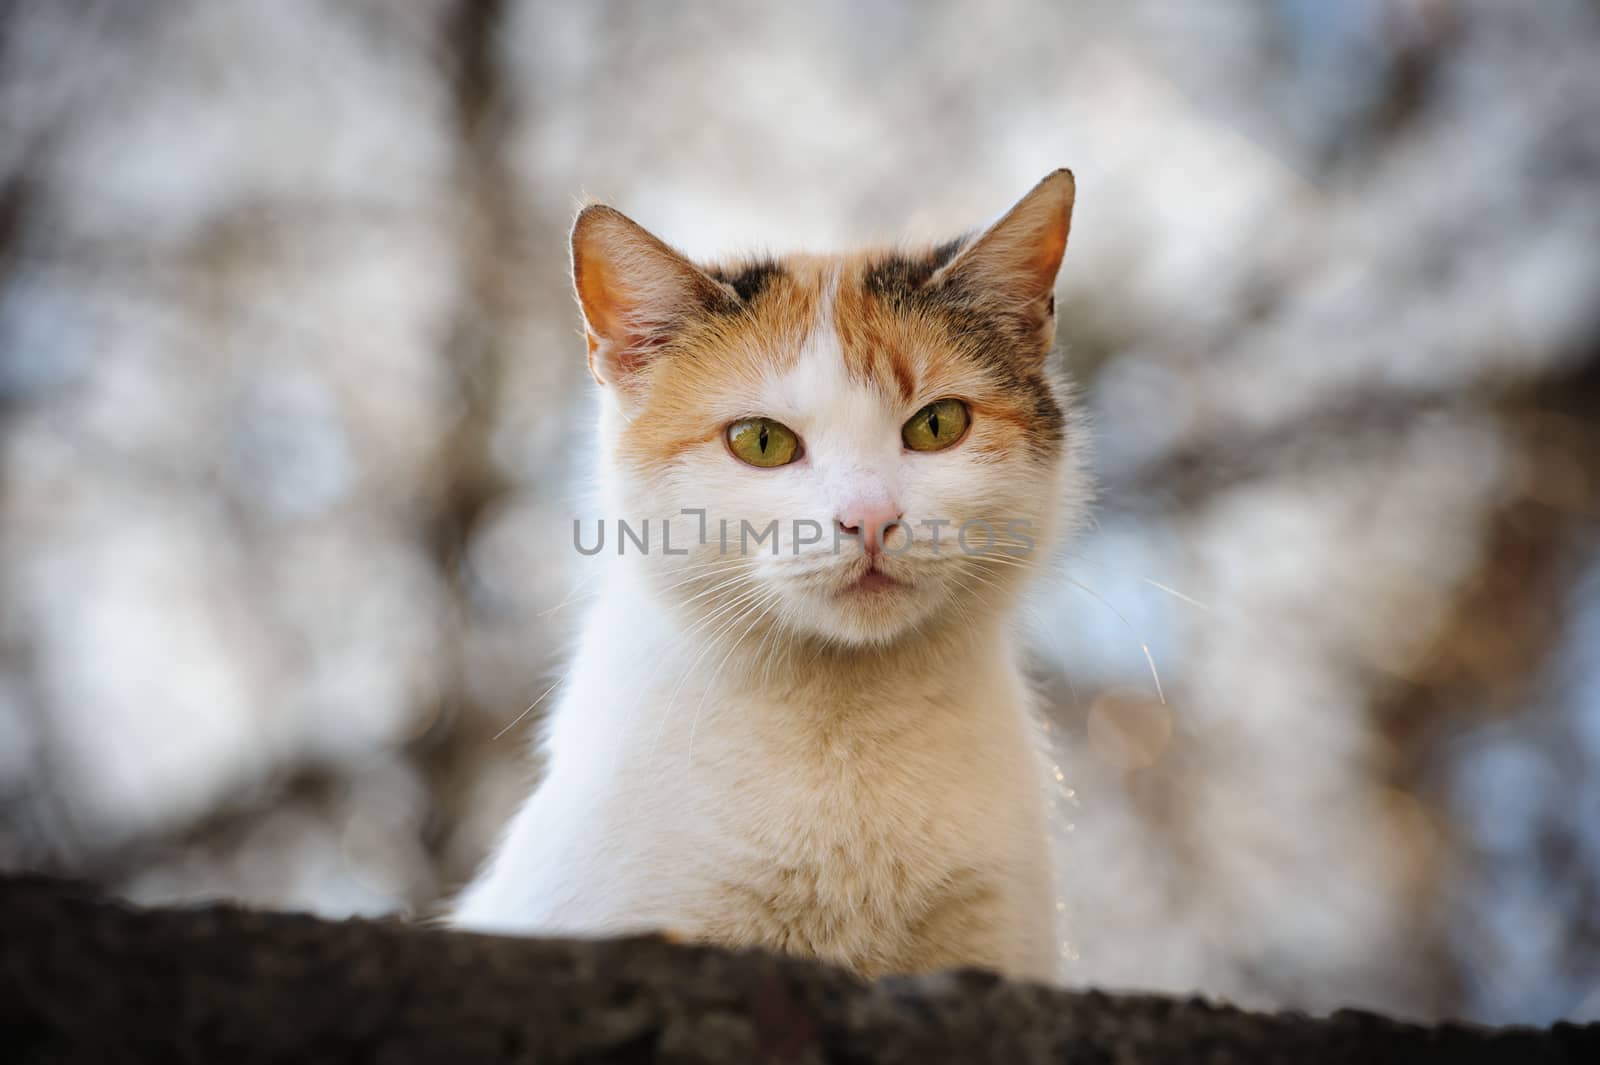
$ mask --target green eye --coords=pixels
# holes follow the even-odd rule
[[[782,466],[797,460],[801,453],[800,442],[797,436],[784,425],[766,418],[755,418],[734,423],[727,428],[726,437],[730,449],[737,458],[749,465],[766,468]]]
[[[911,417],[902,428],[902,438],[906,447],[912,450],[929,452],[942,450],[950,446],[962,437],[969,423],[969,410],[961,400],[946,398],[927,405]]]

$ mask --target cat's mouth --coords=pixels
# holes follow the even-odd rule
[[[884,571],[875,559],[867,565],[865,569],[841,590],[840,595],[881,595],[908,587],[907,582],[896,578]]]

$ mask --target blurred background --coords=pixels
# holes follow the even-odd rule
[[[1059,293],[1065,357],[1093,420],[1102,503],[1026,612],[1060,757],[1067,982],[1209,993],[1251,1006],[1363,1007],[1497,1022],[1600,1017],[1600,41],[1600,7],[1585,0],[1276,0],[749,4],[551,3],[478,0],[17,0],[0,4],[0,866],[77,874],[142,902],[228,897],[331,914],[428,914],[467,877],[537,773],[526,748],[537,713],[500,735],[551,682],[581,605],[571,605],[573,481],[588,459],[589,384],[566,274],[565,230],[584,196],[612,202],[690,253],[833,247],[902,236],[944,238],[993,218],[1054,166],[1076,170],[1079,206]]]

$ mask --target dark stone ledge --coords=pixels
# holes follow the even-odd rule
[[[618,1062],[969,1063],[1295,1063],[1600,1063],[1600,1025],[1558,1025],[1548,1030],[1411,1025],[1356,1011],[1318,1020],[1295,1014],[1260,1015],[1205,1003],[1152,996],[1067,992],[1011,983],[978,971],[866,984],[833,967],[775,956],[682,946],[651,938],[606,941],[529,940],[471,935],[380,921],[329,922],[303,915],[251,911],[231,906],[144,910],[106,900],[79,886],[28,876],[0,880],[0,1060],[16,1063],[362,1062],[383,1063]]]

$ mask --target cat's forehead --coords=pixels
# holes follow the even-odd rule
[[[799,255],[741,260],[709,267],[707,273],[732,288],[739,301],[743,331],[776,343],[763,344],[765,377],[803,370],[807,379],[829,378],[839,385],[849,382],[907,403],[916,395],[922,378],[939,367],[941,352],[948,353],[948,338],[939,328],[937,306],[917,298],[927,280],[956,252],[958,242],[922,250],[873,250],[844,255]]]
[[[920,249],[892,248],[870,249],[843,254],[793,254],[782,256],[747,256],[707,265],[706,273],[732,288],[741,306],[750,310],[767,301],[813,308],[824,302],[845,299],[841,307],[847,310],[867,298],[885,301],[904,311],[918,292],[933,294],[939,290],[926,288],[926,282],[960,250],[965,241],[961,239]]]

